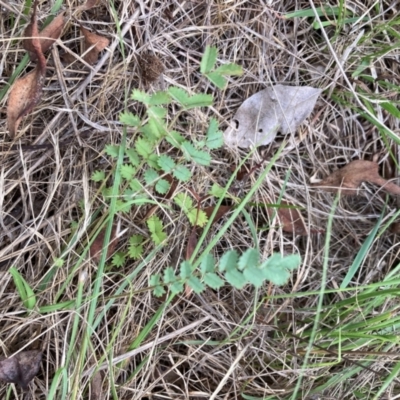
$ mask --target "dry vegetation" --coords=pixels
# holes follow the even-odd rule
[[[387,228],[398,207],[398,199],[372,184],[361,184],[358,195],[341,197],[335,210],[331,232],[327,227],[335,196],[309,185],[354,160],[379,160],[381,177],[396,179],[397,141],[381,132],[372,121],[360,114],[362,94],[375,95],[372,109],[389,130],[399,132],[398,120],[376,105],[381,100],[394,101],[398,95],[398,56],[395,48],[374,59],[373,69],[365,72],[393,85],[386,86],[350,77],[365,55],[390,44],[391,31],[384,31],[385,25],[396,29],[397,7],[387,0],[345,3],[357,14],[369,17],[368,22],[325,27],[324,31],[312,27],[313,18],[283,19],[285,13],[311,8],[309,1],[104,1],[90,10],[82,11],[78,0],[67,0],[60,6],[69,18],[61,38],[48,56],[47,71],[42,100],[22,122],[14,139],[9,136],[5,119],[7,95],[1,100],[0,235],[0,355],[9,356],[22,349],[43,349],[41,369],[24,394],[18,386],[0,385],[1,399],[47,399],[52,386],[59,388],[53,398],[84,399],[347,399],[400,398],[398,343],[397,286],[382,281],[398,282],[398,236]],[[245,208],[256,229],[257,245],[244,213],[237,218],[213,251],[216,257],[232,247],[240,251],[258,245],[265,258],[273,252],[302,255],[302,264],[285,287],[266,286],[257,291],[250,286],[241,291],[226,286],[221,290],[176,298],[159,313],[157,323],[148,333],[143,330],[166,300],[155,298],[148,288],[148,276],[183,260],[190,228],[184,216],[172,220],[158,210],[168,229],[168,243],[154,255],[150,241],[146,244],[144,261],[129,261],[118,269],[107,261],[96,301],[94,333],[87,324],[98,265],[84,252],[106,212],[98,184],[89,180],[95,170],[113,171],[112,160],[103,152],[106,144],[120,144],[124,133],[118,116],[126,108],[139,114],[143,111],[128,97],[134,87],[152,92],[175,84],[194,92],[214,93],[214,108],[189,111],[181,129],[189,138],[204,134],[210,116],[217,115],[223,129],[245,98],[274,83],[314,86],[324,90],[309,121],[291,137],[262,185],[257,190],[252,203],[278,203],[279,196],[300,207],[311,234],[305,237],[281,231],[277,220],[267,230],[268,212],[259,204]],[[23,15],[24,1],[0,1],[0,90],[6,87],[25,54],[20,42],[28,19]],[[205,194],[214,182],[224,186],[246,152],[223,149],[212,153],[212,167],[193,167],[192,189]],[[199,62],[207,44],[218,46],[220,62],[236,62],[244,68],[244,76],[231,79],[226,91],[217,90],[199,74]],[[117,244],[123,250],[131,234],[147,234],[143,207],[116,216],[124,233]],[[79,24],[111,40],[94,65],[86,63]],[[26,312],[8,270],[14,265],[36,293],[38,307],[32,312]],[[382,213],[381,227],[348,287],[354,290],[337,290]],[[42,311],[40,307],[78,299],[82,295],[82,306]],[[55,1],[40,1],[38,13],[39,24],[48,16]],[[152,54],[162,61],[164,68],[156,62],[155,70],[163,74],[157,79],[146,69]],[[105,366],[99,374],[92,369],[121,356],[123,361],[113,367]],[[257,170],[241,188],[245,194],[263,170]],[[284,138],[280,137],[265,150],[273,155]],[[207,237],[211,239],[226,220],[213,224]],[[55,373],[65,365],[64,375],[57,387]],[[75,321],[77,328],[75,341],[70,343]],[[260,161],[259,153],[251,157],[253,165]],[[319,305],[321,285],[327,290]],[[128,128],[127,144],[135,140]],[[82,344],[89,331],[91,335],[84,349]],[[62,255],[63,266],[56,265]]]

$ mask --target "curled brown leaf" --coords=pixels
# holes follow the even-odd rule
[[[38,1],[36,0],[33,7],[33,11],[31,19],[32,35],[32,48],[36,56],[38,63],[35,69],[26,75],[16,80],[10,92],[7,109],[7,124],[11,138],[15,136],[19,125],[23,117],[32,111],[32,110],[41,99],[43,85],[46,69],[46,61],[42,51],[38,35],[37,18],[36,13]]]
[[[328,192],[338,193],[339,192],[344,195],[353,195],[357,194],[357,190],[362,182],[367,182],[375,184],[379,186],[388,193],[396,195],[400,195],[400,187],[393,183],[388,181],[380,176],[378,170],[378,164],[375,162],[363,160],[354,160],[344,167],[336,171],[320,182],[311,184],[313,186]]]
[[[28,351],[23,351],[13,356],[0,361],[0,379],[8,383],[14,383],[19,385],[23,390],[27,390],[29,382],[36,376],[40,369],[40,365],[42,358],[42,352],[38,350],[30,350]]]
[[[109,39],[97,34],[90,31],[81,26],[80,28],[82,33],[84,37],[84,47],[85,51],[84,60],[89,64],[93,64],[97,62],[99,53],[105,49],[110,43]]]
[[[56,17],[52,21],[49,25],[44,28],[39,34],[39,40],[42,52],[46,53],[54,43],[60,36],[65,25],[66,21],[63,12]],[[33,45],[33,34],[32,32],[33,24],[32,20],[25,30],[24,36],[26,37],[23,42],[23,46],[28,52],[32,61],[37,61],[37,56],[36,51]]]

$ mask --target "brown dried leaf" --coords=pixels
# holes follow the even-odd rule
[[[42,358],[42,352],[38,350],[32,350],[28,351],[23,351],[9,358],[0,361],[0,379],[8,383],[14,383],[19,385],[23,390],[27,390],[29,382],[36,376],[39,371]]]
[[[308,235],[309,233],[302,216],[299,210],[295,208],[289,208],[286,206],[294,206],[286,202],[282,201],[281,203],[281,207],[275,209],[273,208],[266,208],[269,216],[273,215],[275,210],[279,220],[279,221],[283,231],[299,235],[304,236]]]
[[[198,242],[197,231],[198,226],[194,226],[192,229],[192,230],[189,237],[188,242],[186,249],[185,259],[188,260],[191,258],[196,247]]]
[[[102,371],[97,371],[94,375],[91,381],[90,386],[90,395],[89,399],[92,400],[101,400],[102,396],[102,388],[103,380]]]
[[[344,195],[352,195],[357,194],[357,189],[362,182],[369,182],[382,187],[382,189],[391,194],[400,195],[400,187],[393,183],[389,182],[380,176],[378,170],[378,165],[376,162],[361,160],[354,160],[344,167],[336,171],[320,182],[312,184],[312,186],[317,187],[328,192],[338,193],[339,192]]]
[[[47,26],[39,33],[39,38],[41,49],[43,53],[47,52],[54,43],[60,36],[67,20],[64,17],[64,13],[61,13]],[[23,40],[23,46],[28,52],[32,61],[36,61],[37,57],[36,52],[33,45],[32,33],[32,29],[33,25],[32,20],[25,30],[24,36],[27,38]]]
[[[222,217],[232,209],[232,206],[222,205],[221,204],[217,211],[213,220],[212,219],[212,223],[214,223],[221,219]],[[204,211],[206,214],[208,218],[210,218],[215,209],[215,206],[209,206],[204,209]]]
[[[43,82],[44,79],[42,71],[37,67],[33,71],[22,77],[17,80],[11,89],[8,101],[7,116],[7,123],[9,131],[11,137],[15,137],[19,125],[23,117],[29,113],[41,99]]]
[[[36,12],[37,8],[37,0],[36,0],[33,7],[33,11],[31,19],[32,39],[32,48],[38,60],[38,64],[35,69],[26,75],[16,80],[10,92],[7,109],[7,123],[9,131],[11,137],[14,137],[17,131],[19,124],[23,117],[29,113],[41,99],[43,83],[46,70],[46,61],[42,52],[39,39],[38,38],[39,34],[38,33]]]
[[[102,51],[109,45],[110,41],[106,38],[90,31],[81,26],[80,28],[82,33],[84,37],[84,46],[85,52],[89,50],[83,57],[86,62],[90,64],[93,64],[97,62],[99,54]]]
[[[79,7],[78,10],[79,10],[83,11],[88,10],[98,5],[100,1],[98,0],[87,0],[86,3]]]
[[[105,227],[98,235],[92,244],[89,251],[90,257],[97,264],[101,259],[104,242],[105,233],[107,232]],[[117,236],[117,225],[114,225],[111,232],[109,245],[107,251],[107,258],[109,258],[114,252],[116,248],[118,243]]]

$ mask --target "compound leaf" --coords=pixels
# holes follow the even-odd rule
[[[259,254],[258,250],[249,248],[241,256],[238,263],[238,268],[241,270],[251,267],[256,267],[259,263]]]
[[[134,89],[132,92],[131,97],[132,99],[140,102],[144,104],[148,105],[150,101],[150,95],[143,91],[137,90],[139,89]]]
[[[136,140],[135,145],[136,150],[138,154],[142,156],[144,159],[148,159],[153,153],[153,147],[151,143],[147,140],[141,137]]]
[[[172,173],[175,178],[183,182],[187,182],[191,177],[191,173],[189,169],[186,167],[182,165],[178,165],[173,171]]]
[[[140,162],[139,156],[137,152],[134,149],[130,148],[125,150],[125,153],[128,157],[131,164],[135,166],[139,166]]]
[[[147,221],[147,225],[151,234],[151,237],[155,245],[160,245],[162,242],[166,240],[167,236],[167,235],[163,230],[163,225],[161,220],[155,215],[152,215]]]
[[[204,291],[205,289],[205,287],[203,283],[195,276],[191,276],[187,281],[187,285],[188,284],[190,288],[192,288],[194,292],[198,294]]]
[[[121,176],[125,179],[129,181],[136,175],[136,171],[137,172],[135,167],[129,164],[123,164],[121,167]]]
[[[158,159],[158,164],[159,166],[164,172],[169,173],[171,172],[174,167],[175,169],[175,162],[170,156],[166,155],[160,155]]]
[[[233,63],[229,63],[229,64],[222,65],[217,68],[216,68],[214,72],[222,75],[233,76],[241,76],[243,73],[243,68],[239,65]]]
[[[151,95],[151,97],[148,104],[153,106],[158,105],[168,104],[171,102],[171,98],[169,94],[167,92],[163,91],[159,91]]]
[[[147,169],[144,173],[144,179],[147,185],[154,185],[157,180],[159,177],[158,173],[153,169]]]
[[[141,122],[140,118],[137,116],[130,112],[122,112],[120,115],[120,122],[124,124],[129,126],[136,127],[140,126]]]
[[[208,254],[203,257],[203,258],[200,265],[200,270],[203,275],[209,272],[214,272],[215,268],[215,260],[212,254]]]
[[[216,72],[209,72],[211,73],[207,73],[206,76],[212,83],[220,89],[224,89],[227,83],[227,81],[223,76]]]
[[[205,74],[209,72],[213,69],[217,59],[217,49],[216,47],[206,46],[206,48],[201,61],[200,68],[200,73]]]
[[[207,131],[207,135],[206,146],[210,149],[215,149],[220,148],[223,144],[223,132],[218,130],[218,123],[216,119],[215,118],[211,118],[209,127]]]
[[[120,146],[116,145],[106,145],[105,150],[106,154],[110,156],[110,157],[117,158],[119,154],[119,150]]]
[[[155,190],[160,194],[164,195],[164,194],[168,193],[169,190],[171,186],[169,182],[165,179],[161,178],[163,179],[158,180],[158,181],[155,186]]]
[[[243,274],[246,279],[257,288],[262,286],[263,282],[264,284],[265,277],[262,270],[254,266],[250,266],[245,269],[244,268]]]
[[[176,276],[173,268],[171,267],[167,267],[164,271],[164,282],[165,284],[169,284],[176,281]]]
[[[100,182],[104,181],[105,177],[105,173],[106,172],[97,170],[92,174],[91,179],[94,182]]]
[[[221,258],[219,264],[219,271],[224,272],[222,271],[229,270],[236,268],[238,261],[239,257],[237,252],[234,250],[230,250],[224,254]]]
[[[225,272],[225,279],[233,286],[238,289],[242,289],[245,285],[247,281],[243,274],[239,271],[235,269],[230,269]]]
[[[193,269],[192,266],[189,261],[185,260],[180,265],[180,275],[182,279],[186,279],[190,277],[193,273]]]
[[[220,288],[224,285],[224,281],[216,274],[214,273],[206,273],[203,278],[206,285],[216,290]]]

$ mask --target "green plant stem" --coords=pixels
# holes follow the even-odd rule
[[[309,343],[304,359],[302,369],[304,370],[306,367],[312,350],[316,335],[320,319],[321,311],[323,307],[323,301],[325,293],[325,288],[327,280],[328,272],[328,267],[330,247],[330,243],[332,232],[332,228],[334,215],[340,198],[340,193],[335,198],[332,207],[328,220],[325,243],[324,248],[324,258],[321,282],[321,288],[319,292],[319,297],[317,305],[317,309],[312,330],[311,333]],[[292,400],[295,400],[298,392],[301,386],[302,381],[304,374],[303,370],[298,377],[294,391],[291,397]]]

